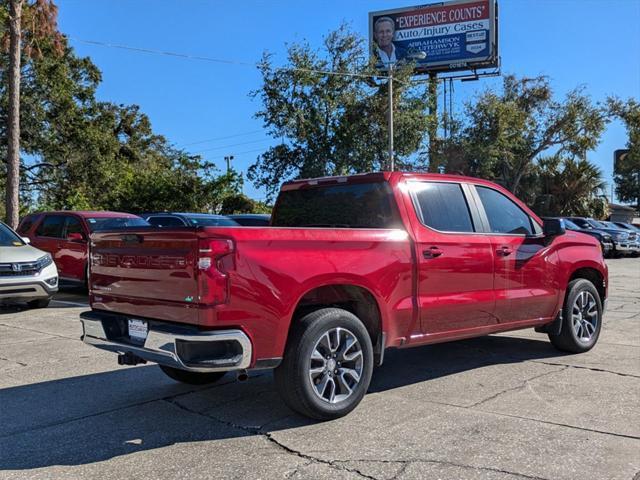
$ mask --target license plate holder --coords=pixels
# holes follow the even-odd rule
[[[144,343],[147,337],[148,333],[148,324],[146,321],[138,319],[134,319],[128,318],[128,331],[130,339],[137,342]]]

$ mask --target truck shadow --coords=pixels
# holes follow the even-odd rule
[[[196,452],[209,456],[215,453],[211,441],[229,439],[248,441],[255,437],[273,432],[294,429],[316,423],[292,413],[283,403],[275,391],[270,372],[254,372],[248,382],[236,382],[231,375],[215,386],[195,387],[177,384],[166,378],[157,366],[141,366],[57,380],[0,388],[0,470],[24,470],[59,465],[87,465],[138,452],[186,443]],[[450,397],[455,399],[454,384],[431,384],[427,381],[449,377],[460,392],[460,382],[453,376],[485,367],[556,357],[558,353],[546,340],[491,336],[458,342],[387,352],[384,365],[375,371],[369,392],[381,393],[420,383],[418,394],[426,401],[430,398],[429,389],[452,389]],[[366,396],[359,408],[340,422],[359,422],[370,413]],[[0,363],[7,375],[0,373],[4,384],[20,377],[21,367],[6,367]],[[225,461],[233,463],[233,456],[228,454]],[[497,392],[489,391],[487,397]]]

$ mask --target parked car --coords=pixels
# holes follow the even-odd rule
[[[238,223],[225,216],[212,214],[190,213],[162,212],[157,213],[147,213],[141,214],[142,218],[149,222],[152,226],[161,227],[198,226],[206,227],[219,226],[238,226]]]
[[[631,244],[632,252],[633,256],[638,256],[640,253],[640,229],[637,228],[630,224],[618,222],[605,221],[599,222],[611,228],[615,228],[621,230],[619,231],[627,232],[630,236],[629,240]],[[633,240],[635,234],[635,243]]]
[[[575,217],[566,217],[580,227],[586,229],[594,229],[598,231],[606,232],[612,236],[614,243],[613,256],[617,256],[625,254],[632,254],[636,253],[636,247],[635,247],[637,236],[635,233],[622,230],[618,228],[613,228],[601,222],[591,218]]]
[[[227,215],[227,217],[235,221],[240,225],[245,226],[269,226],[270,223],[271,215],[267,214],[235,214],[231,215]]]
[[[613,254],[614,244],[612,236],[606,232],[591,228],[587,229],[586,228],[582,228],[567,218],[562,218],[566,229],[573,231],[581,232],[594,237],[600,242],[603,253],[605,258]]]
[[[32,308],[43,308],[48,305],[52,296],[58,289],[58,272],[50,254],[29,245],[29,240],[21,237],[4,223],[0,222],[0,304],[25,302]]]
[[[344,416],[358,405],[368,389],[374,366],[382,364],[386,348],[404,348],[531,327],[547,334],[559,350],[577,353],[591,349],[598,340],[607,293],[608,271],[597,239],[578,232],[566,231],[558,218],[543,221],[507,190],[488,181],[460,176],[379,172],[374,174],[292,181],[282,186],[269,228],[129,229],[124,232],[99,232],[92,235],[93,246],[90,285],[90,311],[81,314],[84,342],[118,354],[119,364],[154,362],[170,377],[180,382],[200,384],[217,382],[228,371],[274,368],[275,384],[287,405],[301,414],[321,420]]]
[[[632,231],[637,233],[640,234],[640,227],[636,226],[632,224],[620,222],[610,222],[613,223],[618,227],[623,229]]]
[[[73,284],[87,285],[88,273],[88,240],[91,233],[101,229],[110,229],[137,226],[145,226],[149,224],[137,216],[128,213],[104,211],[55,211],[30,214],[23,218],[18,228],[18,232],[22,235],[29,238],[33,246],[51,254],[59,272],[60,280]]]

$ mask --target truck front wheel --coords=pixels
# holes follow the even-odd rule
[[[354,315],[348,311],[336,308],[325,308],[313,312],[305,316],[296,323],[290,336],[282,363],[273,373],[277,389],[287,405],[293,410],[312,419],[325,420],[342,417],[354,409],[363,398],[369,386],[373,368],[373,350],[370,336],[362,322]]]
[[[549,338],[552,344],[560,350],[572,353],[581,353],[589,350],[597,343],[602,325],[602,306],[599,293],[591,282],[585,279],[575,279],[569,283],[563,308],[563,317],[561,330],[558,335],[549,334]]]
[[[191,385],[204,385],[214,383],[220,380],[224,376],[226,372],[192,372],[171,367],[159,365],[161,370],[168,376],[174,380]]]

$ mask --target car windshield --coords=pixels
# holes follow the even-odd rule
[[[13,247],[11,246],[19,247],[24,245],[24,243],[19,236],[14,233],[9,227],[1,223],[0,224],[0,247]]]
[[[226,217],[221,216],[205,215],[195,215],[187,217],[190,224],[194,226],[239,226],[239,224],[233,220]]]
[[[86,218],[91,232],[102,230],[108,230],[131,227],[142,227],[151,226],[148,222],[138,217],[99,217],[95,218]]]
[[[587,222],[594,228],[598,229],[605,228],[610,228],[608,227],[602,223],[592,219],[587,219]]]
[[[565,227],[571,230],[580,230],[581,228],[573,222],[572,221],[567,219],[563,219],[563,221],[565,225]]]

